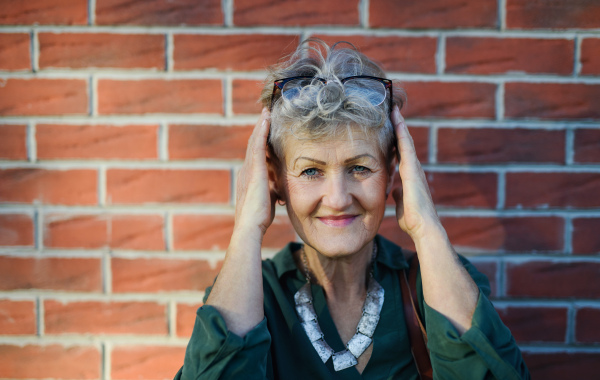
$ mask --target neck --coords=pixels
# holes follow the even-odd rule
[[[374,242],[371,242],[357,252],[353,254],[339,258],[333,259],[323,255],[311,247],[305,245],[305,252],[312,281],[320,284],[323,288],[328,301],[345,300],[349,300],[356,297],[363,298],[366,292],[368,276],[371,270],[371,264],[373,252],[373,246]]]

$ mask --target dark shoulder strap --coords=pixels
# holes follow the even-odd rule
[[[416,303],[418,300],[416,292],[416,280],[419,264],[417,255],[413,253],[408,276],[405,269],[403,270],[400,279],[404,313],[408,329],[411,346],[411,351],[416,364],[421,380],[433,380],[433,373],[428,351],[426,346],[427,338],[426,332],[424,326],[421,321]]]

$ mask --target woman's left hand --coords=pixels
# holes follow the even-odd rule
[[[397,105],[392,113],[392,120],[397,138],[397,150],[399,154],[399,174],[401,181],[401,186],[395,189],[392,194],[396,203],[396,214],[400,228],[407,233],[415,242],[424,237],[428,230],[432,228],[441,228],[441,224],[434,206],[424,172],[417,157],[413,141]]]

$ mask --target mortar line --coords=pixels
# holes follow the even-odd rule
[[[500,170],[497,174],[497,200],[496,209],[501,210],[505,207],[506,191],[506,172]]]
[[[105,165],[101,165],[101,166],[97,168],[97,191],[98,195],[97,206],[107,206],[107,184],[106,171],[107,169]]]
[[[110,252],[105,252],[102,256],[102,276],[103,282],[102,286],[103,290],[103,294],[108,295],[112,294],[112,283],[111,260],[111,256]]]
[[[501,32],[506,30],[506,0],[498,0],[498,26]]]
[[[37,30],[34,28],[31,32],[31,54],[32,72],[35,73],[40,70],[39,69],[39,39]]]
[[[103,357],[102,366],[102,375],[103,380],[111,380],[111,370],[112,364],[111,362],[112,346],[111,342],[104,341],[102,344],[102,353]]]
[[[37,160],[37,151],[36,132],[37,130],[35,122],[28,122],[26,130],[26,142],[27,158],[29,162],[35,163]]]
[[[565,161],[566,165],[572,165],[576,162],[574,161],[575,151],[574,147],[575,141],[575,131],[572,127],[567,126],[565,133]]]
[[[169,133],[169,124],[163,121],[159,125],[157,133],[158,133],[157,145],[157,149],[158,159],[161,161],[169,161],[168,141]]]
[[[505,260],[502,258],[498,260],[498,267],[496,275],[497,287],[497,297],[505,297],[506,295],[506,288],[507,282],[506,275],[505,270],[506,272],[506,265]]]
[[[436,66],[436,72],[439,76],[445,72],[446,48],[446,38],[444,34],[439,34],[437,42],[437,47],[435,56]]]
[[[233,81],[230,76],[226,76],[223,80],[222,84],[223,86],[223,105],[225,113],[225,118],[230,118],[234,115],[233,112]]]
[[[362,28],[367,29],[369,29],[370,7],[370,0],[360,0],[358,5],[359,19],[359,24]]]
[[[234,3],[234,0],[222,0],[222,8],[224,19],[224,25],[227,29],[234,26],[233,21]]]
[[[43,223],[42,212],[37,208],[36,208],[33,215],[34,221],[34,247],[37,251],[41,252],[43,248],[43,240],[44,228]]]
[[[505,92],[505,87],[504,83],[498,83],[497,86],[495,94],[495,103],[496,109],[495,118],[497,121],[501,121],[504,119],[505,113],[505,106],[504,102]]]
[[[565,215],[564,220],[565,227],[564,230],[564,253],[567,254],[573,254],[573,244],[572,240],[573,226],[573,221],[571,217]]]
[[[437,164],[438,142],[438,130],[439,128],[437,124],[434,124],[429,126],[428,141],[428,158],[429,164]]]
[[[42,296],[37,296],[36,299],[37,322],[37,328],[36,335],[39,337],[43,337],[45,334],[45,320],[44,315],[45,311],[44,308],[44,304]]]
[[[89,87],[89,116],[92,117],[98,116],[98,93],[97,89],[98,85],[98,78],[93,74],[90,75],[88,83]]]
[[[174,300],[170,300],[168,303],[167,311],[168,315],[168,336],[174,338],[176,338],[177,335],[176,326],[177,315],[176,304]]]
[[[165,71],[170,72],[174,71],[174,38],[173,33],[169,32],[165,34]]]
[[[88,3],[88,25],[90,26],[94,26],[95,22],[96,0],[89,0]]]
[[[168,211],[167,210],[164,214],[164,232],[165,244],[165,248],[167,252],[171,252],[174,250],[173,243],[173,217],[172,212]]]
[[[582,40],[581,36],[577,35],[576,35],[574,39],[574,51],[575,49],[574,59],[573,76],[578,77],[581,73],[582,65],[581,58]]]
[[[575,343],[576,318],[576,310],[573,304],[567,310],[567,324],[565,334],[565,344],[571,344]]]

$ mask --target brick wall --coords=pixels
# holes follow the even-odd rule
[[[517,340],[536,379],[593,378],[600,356],[600,88],[600,4],[586,0],[477,0],[333,0],[273,1],[253,0],[40,0],[0,2],[0,378],[113,379],[170,379],[179,368],[203,290],[218,272],[233,224],[233,185],[249,134],[261,108],[256,103],[264,68],[309,36],[353,42],[404,83],[409,99],[405,112],[441,215],[453,243],[490,277],[495,304]],[[270,255],[295,236],[284,213],[280,212],[265,241],[265,255]],[[381,227],[386,236],[410,246],[389,217]]]

